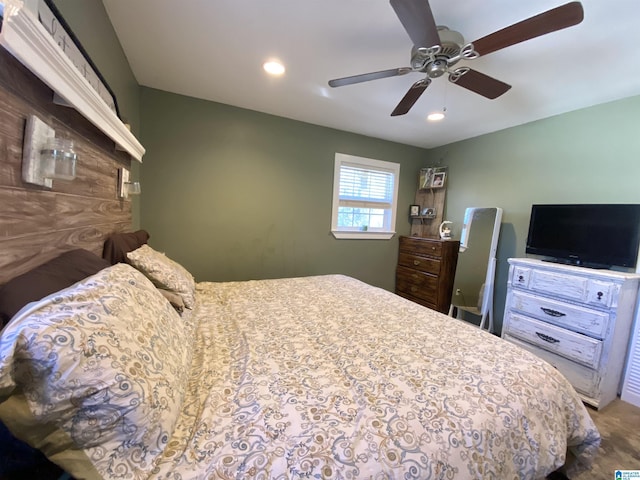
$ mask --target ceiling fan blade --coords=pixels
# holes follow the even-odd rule
[[[412,71],[412,69],[408,67],[402,67],[398,68],[363,74],[346,77],[331,80],[327,83],[332,87],[337,87],[385,78],[404,75]]]
[[[441,44],[436,25],[430,6],[427,0],[390,0],[391,5],[402,24],[415,47],[432,47]]]
[[[456,71],[448,77],[451,82],[485,97],[489,99],[494,99],[506,93],[512,86],[493,78],[477,71],[464,67]]]
[[[485,55],[512,45],[578,24],[584,19],[584,13],[581,3],[576,1],[568,3],[564,5],[550,10],[502,29],[473,42],[474,50],[480,55]]]
[[[413,84],[391,114],[391,116],[397,116],[406,114],[412,107],[416,102],[429,85],[432,79],[426,78],[421,80],[420,80]]]

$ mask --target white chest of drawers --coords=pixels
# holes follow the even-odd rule
[[[565,375],[585,402],[597,408],[602,408],[617,396],[628,346],[638,290],[640,275],[563,265],[531,259],[508,259],[510,265],[507,297],[502,332],[503,338],[521,346],[549,362]]]

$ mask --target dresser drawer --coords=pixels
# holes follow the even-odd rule
[[[605,338],[609,322],[609,313],[596,310],[554,300],[544,297],[535,295],[514,289],[511,293],[508,308],[512,309],[554,324],[601,339]]]
[[[514,286],[518,286],[522,288],[528,288],[529,284],[529,281],[531,273],[531,269],[527,267],[517,266],[513,266],[511,272],[512,270],[512,276],[511,281]]]
[[[535,346],[505,334],[503,338],[529,351],[552,365],[562,373],[569,381],[576,390],[584,395],[591,397],[595,395],[598,389],[600,377],[596,370],[591,369],[548,351]]]
[[[582,302],[586,296],[588,283],[588,279],[584,277],[579,277],[541,270],[535,270],[530,274],[529,289],[538,292],[561,296],[565,298],[577,301]]]
[[[442,241],[432,240],[424,238],[400,237],[399,244],[399,248],[400,252],[406,252],[437,257],[441,257],[442,253]]]
[[[398,265],[396,277],[396,290],[427,301],[427,302],[437,304],[438,282],[438,278],[432,275]]]
[[[436,311],[440,311],[437,305],[431,301],[429,301],[416,297],[404,292],[396,291],[396,294],[411,301]],[[440,313],[446,313],[445,311]]]
[[[577,333],[528,317],[509,311],[504,333],[518,338],[526,342],[592,368],[598,368],[602,349],[602,341]]]
[[[441,263],[439,259],[415,255],[408,253],[400,252],[398,258],[398,264],[410,268],[433,274],[439,275]]]
[[[603,308],[609,308],[612,304],[612,300],[617,290],[615,285],[609,282],[591,279],[583,276],[565,274],[544,270],[533,270],[527,273],[525,269],[514,270],[514,277],[511,282],[535,292],[547,294],[582,303],[586,303]]]

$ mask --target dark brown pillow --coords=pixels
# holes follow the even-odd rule
[[[131,251],[135,250],[147,243],[150,236],[148,232],[144,230],[137,230],[139,231],[127,233],[118,233],[112,234],[105,240],[102,257],[112,264],[121,263],[126,263],[127,259],[126,254]]]
[[[107,261],[84,249],[77,249],[65,253],[11,280],[0,289],[0,322],[4,325],[25,305],[70,286],[83,279],[96,273],[110,265]]]

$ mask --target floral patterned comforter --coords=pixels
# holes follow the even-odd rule
[[[576,456],[575,469],[588,467],[601,439],[582,402],[566,379],[548,364],[520,348],[465,323],[427,309],[385,291],[342,275],[223,283],[198,283],[197,307],[193,314],[197,330],[188,390],[175,431],[151,478],[176,479],[455,479],[539,479],[563,465],[567,448]]]

